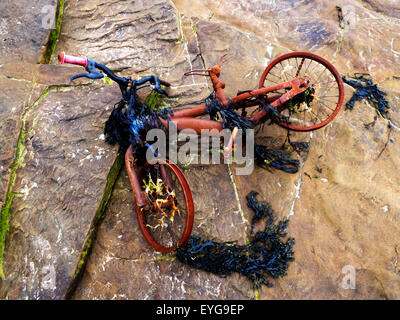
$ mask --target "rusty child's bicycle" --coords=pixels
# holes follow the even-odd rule
[[[190,106],[182,109],[155,111],[139,101],[137,91],[149,85],[158,93],[168,95],[160,85],[170,87],[169,83],[160,79],[154,75],[133,81],[130,77],[119,77],[106,67],[90,59],[73,57],[61,53],[59,57],[60,63],[68,63],[84,66],[88,73],[77,74],[71,80],[83,77],[97,80],[106,76],[117,83],[121,89],[122,99],[114,109],[105,129],[109,142],[119,144],[125,152],[125,162],[134,197],[136,214],[141,232],[152,248],[163,253],[170,253],[186,243],[191,234],[194,218],[194,208],[193,199],[189,184],[180,168],[168,159],[149,161],[141,159],[148,149],[155,153],[145,139],[147,131],[152,128],[168,128],[173,122],[178,130],[191,129],[200,134],[204,129],[221,131],[226,128],[231,129],[232,134],[224,152],[230,152],[239,129],[253,128],[269,120],[287,129],[297,131],[312,131],[323,127],[332,121],[341,109],[344,98],[344,89],[341,76],[332,64],[315,54],[304,52],[293,52],[281,56],[272,61],[263,72],[257,89],[241,91],[235,97],[227,98],[224,93],[225,83],[219,80],[224,57],[221,57],[219,64],[209,69],[190,70],[184,75],[194,75],[209,76],[213,86],[213,92],[203,105]],[[209,114],[211,119],[198,118]],[[222,120],[218,121],[218,114]]]

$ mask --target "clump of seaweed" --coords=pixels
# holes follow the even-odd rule
[[[278,151],[270,149],[262,145],[257,145],[257,143],[254,147],[254,151],[255,159],[258,165],[262,167],[273,167],[280,170],[284,171],[288,173],[294,173],[298,172],[300,164],[300,160],[292,159],[291,157],[291,153],[286,151]]]
[[[221,119],[223,124],[223,128],[232,130],[236,127],[244,131],[247,129],[251,129],[254,127],[254,123],[249,119],[238,114],[232,109],[228,108],[224,108],[221,104],[216,98],[214,93],[211,93],[205,100],[206,110],[209,115],[211,120],[216,120]]]
[[[344,76],[342,77],[344,82],[349,85],[356,89],[352,97],[346,104],[346,109],[353,109],[356,101],[360,102],[365,99],[375,108],[378,114],[386,119],[389,119],[388,112],[390,108],[389,104],[385,97],[387,94],[379,89],[378,88],[377,84],[374,84],[370,75],[366,74],[355,73],[354,76],[348,79]]]
[[[255,213],[252,222],[252,230],[248,245],[239,245],[235,242],[216,242],[212,240],[206,240],[202,239],[198,236],[192,236],[185,246],[178,248],[176,254],[178,260],[193,267],[222,276],[228,276],[235,272],[244,275],[252,282],[254,287],[259,288],[262,284],[272,288],[273,284],[266,279],[271,278],[275,279],[286,275],[289,265],[289,261],[294,261],[294,253],[293,248],[295,241],[293,238],[288,238],[285,242],[281,239],[287,236],[286,230],[288,223],[287,219],[280,221],[275,225],[276,218],[271,206],[265,202],[258,201],[255,197],[259,194],[253,190],[247,197],[248,205]],[[256,222],[265,218],[266,220],[264,230],[253,233],[253,227]]]
[[[387,140],[383,148],[379,154],[377,158],[378,160],[383,153],[387,149],[389,142],[394,142],[391,138],[391,132],[393,128],[389,114],[390,107],[388,101],[385,99],[386,93],[378,88],[377,84],[374,84],[370,75],[365,73],[355,73],[354,76],[348,79],[344,76],[342,77],[344,82],[349,85],[356,89],[356,90],[351,98],[346,104],[346,109],[353,110],[356,101],[360,102],[365,99],[375,108],[377,114],[382,117],[388,120],[388,135]],[[374,127],[377,119],[377,117],[374,117],[374,121],[363,126],[367,129]]]
[[[146,134],[150,129],[157,128],[164,128],[164,127],[158,117],[168,120],[170,115],[173,114],[171,108],[166,108],[159,110],[154,110],[145,104],[140,102],[135,93],[134,93],[136,97],[129,104],[125,99],[121,99],[119,103],[114,106],[114,108],[105,124],[104,133],[106,137],[106,141],[112,145],[118,144],[120,152],[125,152],[129,145],[133,145],[133,153],[138,157],[143,157],[146,153],[144,152],[143,141],[145,141]]]
[[[274,213],[272,208],[270,204],[264,201],[258,201],[256,198],[259,193],[255,191],[251,191],[247,196],[246,198],[248,202],[248,207],[252,209],[255,213],[252,219],[251,228],[251,234],[253,233],[254,225],[260,220],[264,218],[274,219]]]

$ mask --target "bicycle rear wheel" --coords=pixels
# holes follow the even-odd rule
[[[344,88],[342,79],[340,75],[333,65],[326,60],[314,54],[306,52],[293,52],[279,57],[270,63],[262,74],[258,88],[268,87],[280,83],[289,81],[295,78],[309,77],[312,84],[310,88],[303,93],[298,95],[277,109],[282,118],[278,120],[278,124],[286,128],[297,131],[309,131],[321,128],[333,120],[340,110],[342,106],[344,98]],[[272,95],[283,95],[288,89],[282,89],[269,93]]]
[[[138,175],[141,187],[149,205],[141,208],[135,203],[135,210],[140,229],[144,237],[152,248],[164,254],[172,252],[181,246],[185,245],[190,236],[192,230],[194,218],[194,208],[192,194],[188,183],[181,170],[174,164],[168,160],[159,160],[159,163],[146,163],[140,171]]]

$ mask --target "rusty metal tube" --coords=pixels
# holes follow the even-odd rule
[[[142,191],[134,166],[135,161],[133,156],[132,149],[133,149],[132,145],[130,145],[125,154],[125,163],[130,182],[133,191],[135,196],[135,201],[138,207],[141,208],[145,207],[145,209],[148,205],[148,204]]]
[[[171,120],[176,126],[179,132],[180,131],[186,129],[190,129],[194,130],[197,134],[201,134],[203,129],[204,130],[211,130],[215,129],[219,132],[223,130],[223,126],[222,122],[215,121],[213,120],[204,119],[200,119],[185,117],[181,117],[183,118],[172,118]],[[165,127],[168,128],[168,121],[160,118],[160,120]]]
[[[185,117],[194,117],[203,115],[207,114],[206,107],[206,105],[202,105],[191,108],[189,106],[189,108],[176,111],[175,110],[173,116],[171,116],[171,119]]]

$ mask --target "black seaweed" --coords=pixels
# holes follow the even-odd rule
[[[125,151],[131,143],[136,144],[136,139],[133,137],[130,129],[131,121],[127,118],[125,110],[126,104],[124,100],[122,100],[117,104],[115,105],[108,119],[105,124],[104,133],[106,137],[106,141],[112,145],[118,144],[121,151]]]
[[[388,135],[387,140],[383,148],[379,154],[377,158],[379,159],[380,157],[387,148],[389,144],[393,142],[391,138],[391,132],[393,127],[389,113],[390,107],[388,101],[384,98],[388,94],[378,88],[377,84],[374,84],[370,75],[370,74],[359,73],[355,73],[353,78],[351,77],[352,80],[348,79],[344,76],[342,77],[344,82],[356,89],[356,90],[351,98],[346,104],[346,109],[353,109],[356,101],[361,101],[365,99],[374,107],[378,115],[388,120]],[[374,127],[377,119],[376,116],[372,122],[364,125],[365,128],[368,129]]]
[[[173,114],[171,108],[165,108],[159,111],[156,111],[152,109],[145,104],[140,102],[135,92],[131,93],[136,97],[128,102],[124,97],[114,108],[105,124],[104,132],[107,142],[114,145],[118,142],[120,152],[125,152],[128,147],[132,144],[134,149],[133,154],[138,157],[140,157],[139,150],[142,150],[142,142],[145,141],[146,135],[149,130],[155,128],[164,128],[159,118],[168,119],[170,114]]]
[[[279,113],[277,109],[270,104],[265,102],[264,102],[262,98],[256,97],[256,99],[258,102],[260,106],[266,113],[264,117],[261,121],[261,123],[265,123],[266,119],[270,119],[270,125],[284,121],[285,122],[289,124],[289,117],[283,115]]]
[[[254,152],[255,158],[257,164],[263,167],[267,167],[269,166],[284,171],[288,173],[297,173],[300,165],[300,161],[295,159],[291,159],[291,153],[284,151],[278,151],[270,149],[262,145],[255,144],[254,148]]]
[[[202,239],[198,236],[192,236],[185,246],[177,249],[176,256],[178,260],[193,267],[222,276],[227,276],[236,272],[245,276],[252,282],[254,287],[257,288],[264,284],[269,287],[273,285],[266,279],[270,277],[274,279],[286,275],[289,265],[289,261],[294,261],[294,253],[293,248],[295,241],[293,238],[288,238],[285,243],[282,238],[287,236],[286,230],[288,224],[288,220],[283,220],[274,225],[276,218],[270,205],[265,202],[259,202],[256,198],[258,193],[253,191],[247,197],[249,207],[255,211],[255,217],[252,222],[252,231],[254,223],[263,218],[267,218],[264,230],[251,235],[249,244],[245,245],[239,245],[234,242],[216,242],[212,240],[206,240]]]
[[[248,207],[252,209],[255,213],[252,219],[251,228],[251,235],[253,232],[255,222],[256,223],[260,220],[267,217],[271,219],[274,219],[274,215],[273,210],[270,204],[266,202],[262,201],[258,201],[256,198],[259,193],[255,191],[251,191],[246,197]]]
[[[302,152],[308,152],[309,150],[310,144],[307,142],[291,142],[289,139],[289,143],[292,148],[297,152],[299,153]]]
[[[240,115],[231,108],[224,108],[221,104],[216,98],[214,93],[211,93],[205,100],[206,110],[209,115],[211,120],[217,120],[222,119],[224,129],[228,129],[233,130],[236,126],[244,132],[246,129],[250,129],[254,128],[253,122],[249,119]]]
[[[353,109],[356,101],[360,102],[365,99],[377,110],[378,114],[387,119],[389,119],[388,114],[390,107],[388,101],[385,99],[386,93],[378,89],[377,84],[374,84],[370,75],[368,74],[361,74],[357,73],[349,79],[344,76],[342,77],[344,82],[349,85],[356,89],[356,90],[351,98],[346,104],[346,109]]]

